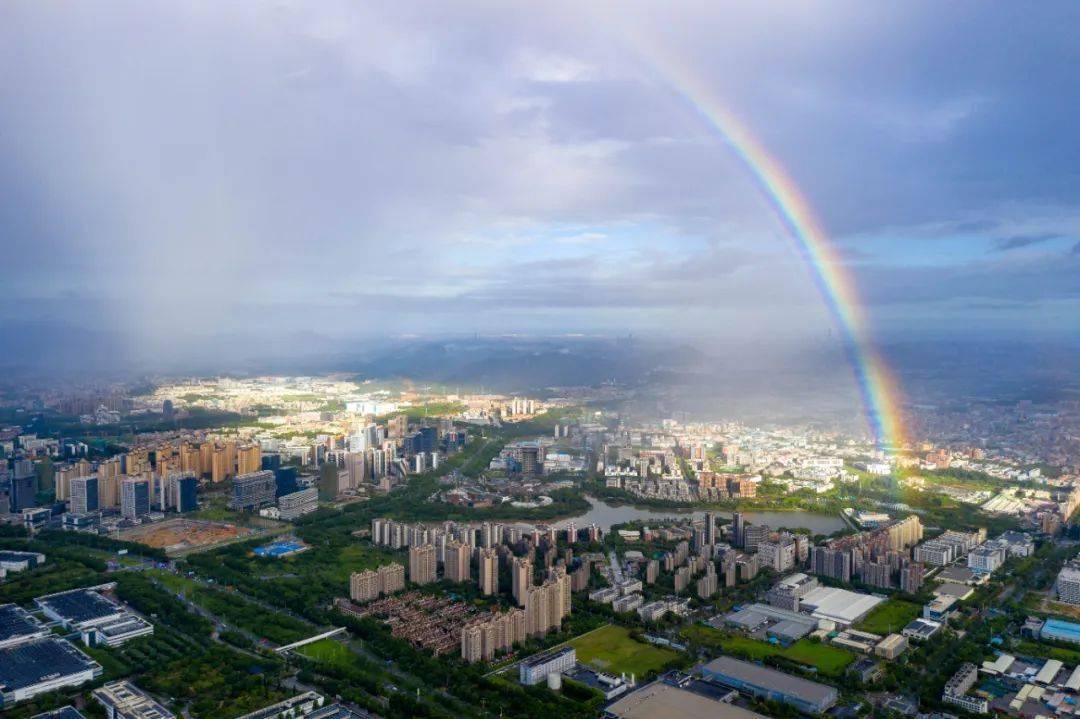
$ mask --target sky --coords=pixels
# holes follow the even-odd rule
[[[858,290],[859,301],[874,337],[1076,337],[1080,331],[1080,95],[1077,3],[803,2],[530,3],[186,2],[182,0],[78,3],[13,0],[0,4],[0,324],[6,334],[32,338],[19,350],[77,353],[105,337],[115,352],[157,357],[316,336],[344,343],[438,333],[585,333],[687,338],[706,342],[819,341],[837,332],[800,252],[726,141],[703,121],[656,58],[672,60],[723,103],[783,165],[812,206]]]

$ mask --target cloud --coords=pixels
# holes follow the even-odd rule
[[[996,252],[1001,252],[1024,248],[1060,238],[1060,235],[1048,233],[1033,235],[1019,235],[1010,237],[1002,238],[996,241],[992,249]]]
[[[988,298],[1038,305],[1072,298],[1067,265],[975,261],[1028,255],[1013,250],[1080,234],[1078,138],[1070,123],[1080,105],[1080,89],[1074,84],[1076,5],[1053,1],[1025,11],[914,3],[889,9],[837,0],[816,8],[769,8],[729,2],[682,5],[549,3],[541,7],[490,4],[237,2],[221,7],[179,0],[104,9],[17,1],[0,7],[0,215],[2,318],[58,320],[108,327],[130,343],[183,351],[185,338],[237,331],[296,332],[324,322],[340,337],[360,332],[441,330],[451,321],[513,332],[564,324],[587,331],[681,333],[797,331],[827,318],[812,276],[794,248],[784,223],[734,150],[701,116],[683,78],[657,73],[639,39],[670,54],[744,123],[803,192],[866,294],[872,322],[956,322],[900,306]]]

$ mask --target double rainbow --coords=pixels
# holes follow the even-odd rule
[[[713,131],[728,143],[793,239],[801,256],[806,260],[818,290],[841,333],[845,350],[851,363],[869,425],[879,448],[903,448],[906,440],[896,381],[874,346],[867,329],[854,279],[828,238],[803,194],[778,161],[735,115],[726,109],[706,86],[690,72],[658,53],[651,53],[652,67],[663,76],[664,84],[671,88],[693,108]]]

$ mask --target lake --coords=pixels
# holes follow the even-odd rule
[[[572,521],[580,528],[594,523],[606,532],[614,525],[637,520],[652,521],[667,519],[704,518],[705,511],[656,510],[626,505],[612,505],[593,497],[586,497],[590,504],[590,509],[583,514],[556,522],[554,526],[562,528]],[[847,524],[838,516],[811,512],[803,510],[789,511],[746,511],[742,513],[748,522],[755,524],[764,524],[774,528],[806,528],[814,534],[828,534],[847,528]],[[729,519],[732,512],[717,510],[715,515]]]

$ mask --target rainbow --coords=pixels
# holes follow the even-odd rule
[[[661,77],[663,85],[671,88],[687,102],[715,133],[724,139],[748,171],[760,191],[794,240],[799,252],[811,269],[814,281],[843,337],[844,346],[852,366],[866,416],[878,447],[900,449],[907,441],[900,406],[898,386],[895,379],[871,341],[863,315],[855,281],[835,249],[800,189],[777,160],[743,123],[721,103],[705,85],[676,63],[656,52],[650,53],[651,65]]]

